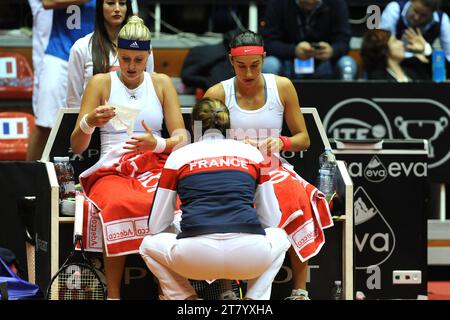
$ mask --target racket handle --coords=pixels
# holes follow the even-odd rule
[[[85,200],[83,195],[79,193],[77,193],[75,197],[75,216],[74,231],[74,235],[77,236],[77,235],[81,236],[82,234],[83,219],[84,201]]]

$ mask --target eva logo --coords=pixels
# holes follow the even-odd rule
[[[134,48],[138,48],[139,50],[139,46],[137,42],[136,41],[134,42],[131,44],[130,43],[130,47]]]
[[[367,193],[362,187],[358,187],[354,194],[354,214],[356,255],[356,269],[367,269],[367,268],[380,265],[386,261],[394,251],[396,242],[395,235],[391,227],[383,216]]]
[[[428,167],[427,162],[392,162],[388,164],[387,169],[377,156],[374,156],[364,169],[364,163],[360,162],[352,162],[348,163],[348,172],[352,178],[361,178],[364,176],[368,181],[376,183],[384,181],[388,176],[392,178],[407,177],[413,176],[418,177],[427,177]]]
[[[387,175],[387,171],[385,167],[378,157],[374,156],[371,160],[366,167],[364,171],[364,177],[368,180],[372,182],[380,182],[386,179]]]

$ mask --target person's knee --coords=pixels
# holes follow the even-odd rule
[[[139,248],[139,253],[143,256],[149,256],[161,253],[164,253],[168,251],[175,245],[176,241],[176,234],[162,232],[164,233],[157,233],[159,234],[149,235],[145,236]]]
[[[141,256],[146,256],[150,255],[151,249],[153,246],[153,242],[151,234],[150,236],[145,236],[139,248],[139,252]]]
[[[289,242],[288,236],[285,230],[281,228],[265,228],[266,236],[272,244],[272,245],[276,244],[280,251],[285,252],[288,250],[291,245],[290,240]]]
[[[263,73],[270,73],[280,75],[282,71],[282,64],[281,60],[274,56],[269,56],[264,59],[262,70]]]

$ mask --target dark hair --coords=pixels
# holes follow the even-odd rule
[[[439,9],[441,5],[441,0],[420,0],[420,1],[423,5],[429,9],[434,12],[435,11],[439,10]],[[417,0],[412,0],[415,1]]]
[[[361,48],[361,56],[363,63],[364,69],[368,72],[381,69],[386,69],[389,55],[389,48],[388,43],[391,36],[391,32],[387,30],[379,29],[371,29],[366,32],[363,37]]]
[[[93,35],[91,39],[92,48],[93,74],[109,72],[110,66],[109,56],[111,51],[115,52],[113,44],[109,38],[105,25],[104,21],[103,8],[104,0],[96,0],[96,7],[95,22],[94,31]],[[132,11],[131,0],[126,0],[126,4],[127,8],[126,14],[121,26],[123,27],[126,23],[129,17],[132,16]]]
[[[202,136],[208,129],[216,129],[220,131],[226,137],[226,130],[230,128],[230,121],[229,110],[222,101],[215,99],[208,98],[204,98],[196,103],[193,107],[191,115],[191,121],[193,125],[195,121],[202,121]]]
[[[224,33],[223,34],[223,43],[225,47],[225,48],[229,48],[231,42],[233,38],[241,32],[242,32],[242,29],[238,27],[234,29],[232,29]]]
[[[262,36],[252,31],[248,30],[244,30],[236,35],[232,38],[229,47],[231,48],[235,48],[243,46],[264,46]]]

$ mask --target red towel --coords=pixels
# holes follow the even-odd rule
[[[280,222],[279,227],[284,228],[294,249],[302,262],[306,261],[317,254],[325,242],[325,238],[323,229],[334,226],[328,204],[323,193],[298,175],[285,164],[270,172],[271,179],[273,183],[275,193],[277,197],[282,215]]]
[[[94,227],[100,217],[102,227],[103,239],[107,256],[116,256],[137,253],[143,238],[149,234],[147,222],[154,195],[167,155],[163,154],[155,154],[149,151],[144,153],[134,153],[122,155],[114,161],[107,157],[102,162],[107,165],[96,164],[94,169],[83,172],[80,176],[80,181],[87,196],[95,205],[85,210],[85,229],[83,234],[90,238],[84,238],[87,250],[99,248],[98,235],[99,229]],[[97,219],[96,214],[95,206],[99,210]]]

